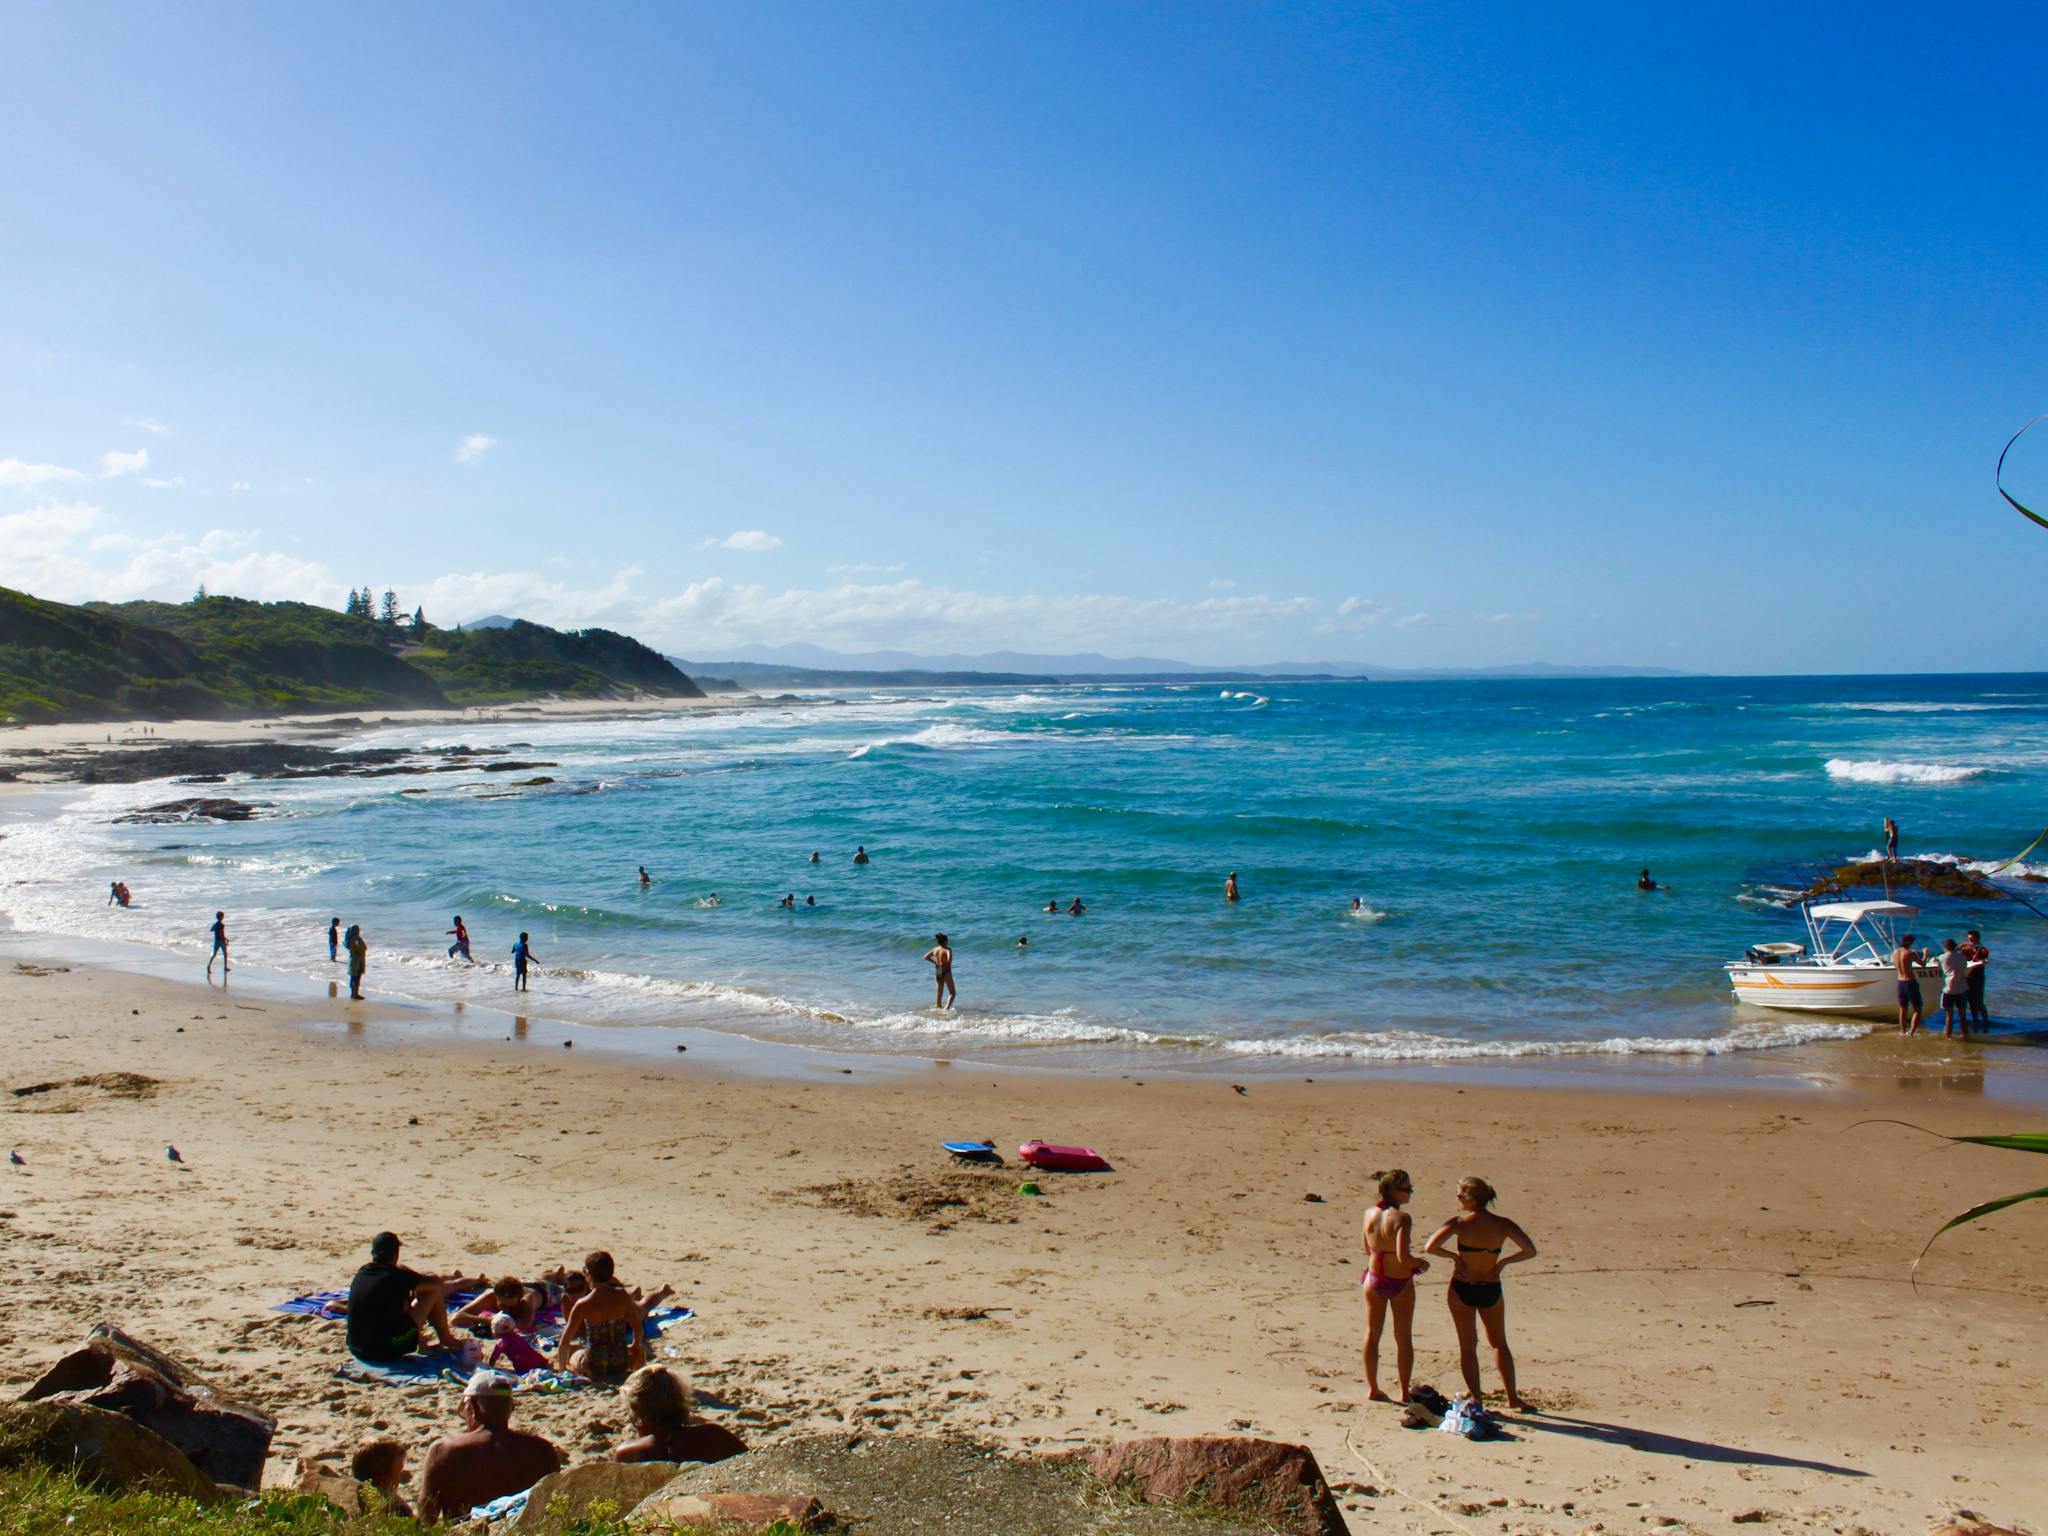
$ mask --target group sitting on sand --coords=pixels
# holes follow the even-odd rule
[[[1446,1301],[1459,1343],[1461,1368],[1469,1398],[1476,1404],[1483,1404],[1476,1335],[1484,1327],[1509,1408],[1527,1410],[1516,1384],[1515,1363],[1507,1339],[1503,1274],[1507,1266],[1537,1257],[1537,1247],[1518,1223],[1491,1210],[1497,1192],[1483,1178],[1467,1177],[1457,1186],[1460,1211],[1438,1227],[1420,1252],[1452,1258],[1453,1268]],[[1360,1278],[1367,1309],[1364,1367],[1371,1401],[1390,1401],[1379,1385],[1379,1346],[1389,1314],[1393,1320],[1401,1403],[1410,1403],[1414,1354],[1412,1331],[1416,1277],[1430,1270],[1430,1263],[1411,1249],[1412,1219],[1404,1208],[1413,1197],[1413,1181],[1404,1169],[1375,1173],[1379,1200],[1364,1215],[1362,1242],[1368,1266]],[[1456,1238],[1455,1256],[1445,1245]]]
[[[511,1428],[516,1379],[523,1371],[548,1367],[589,1380],[622,1380],[621,1397],[634,1432],[610,1453],[619,1462],[714,1462],[747,1449],[734,1433],[695,1419],[688,1385],[673,1371],[648,1361],[645,1337],[648,1315],[673,1293],[667,1285],[646,1293],[620,1284],[609,1252],[591,1252],[578,1270],[553,1269],[536,1280],[423,1274],[399,1263],[402,1245],[395,1233],[382,1232],[372,1240],[370,1260],[353,1278],[346,1311],[348,1348],[358,1359],[387,1365],[435,1344],[477,1365],[461,1398],[464,1429],[439,1439],[427,1452],[420,1482],[419,1515],[427,1520],[463,1518],[475,1507],[527,1489],[563,1464],[562,1454],[549,1440]],[[386,1438],[367,1443],[356,1452],[352,1470],[376,1506],[399,1515],[410,1512],[402,1495],[407,1448]],[[532,1335],[559,1309],[562,1328],[551,1359],[539,1351]],[[472,1329],[490,1339],[488,1354],[477,1339],[465,1350],[458,1329]],[[479,1293],[452,1315],[447,1308],[451,1295],[473,1289]]]
[[[588,1379],[616,1378],[647,1364],[645,1337],[648,1316],[675,1293],[667,1284],[646,1292],[619,1283],[612,1255],[601,1250],[588,1254],[579,1270],[556,1269],[533,1281],[504,1277],[423,1274],[399,1263],[401,1240],[388,1230],[372,1239],[370,1259],[353,1277],[346,1312],[348,1349],[358,1360],[390,1365],[434,1346],[472,1363],[479,1360],[517,1372],[547,1368]],[[533,1340],[545,1313],[560,1313],[560,1336],[550,1359]],[[449,1297],[466,1290],[480,1293],[450,1316]],[[456,1329],[468,1328],[484,1336],[464,1344]]]
[[[564,1453],[549,1439],[511,1427],[516,1398],[512,1377],[485,1366],[469,1376],[461,1401],[462,1429],[439,1438],[427,1449],[421,1476],[417,1516],[426,1521],[463,1520],[479,1507],[526,1491],[564,1465]],[[675,1371],[651,1364],[635,1370],[623,1383],[619,1396],[635,1433],[610,1451],[615,1463],[714,1463],[745,1452],[747,1446],[735,1433],[695,1418],[689,1386]],[[365,1443],[354,1454],[351,1471],[364,1491],[364,1508],[405,1517],[415,1512],[403,1495],[408,1449],[401,1441],[382,1437]]]

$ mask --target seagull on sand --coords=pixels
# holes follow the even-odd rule
[[[14,1166],[26,1166],[26,1160],[19,1154],[18,1150],[10,1149],[8,1156],[10,1164]]]
[[[175,1145],[166,1145],[166,1158],[173,1163],[183,1163],[184,1160]]]

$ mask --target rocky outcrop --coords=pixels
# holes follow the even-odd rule
[[[1916,888],[1962,899],[1992,901],[2009,899],[2009,894],[1981,875],[1961,866],[1939,861],[1907,859],[1888,864],[1882,860],[1864,861],[1841,866],[1815,880],[1802,894],[1801,899],[1841,896],[1853,892],[1911,889]]]
[[[229,822],[253,820],[259,810],[268,808],[268,804],[251,804],[228,798],[197,797],[162,803],[117,817],[116,824],[163,824],[199,821]]]
[[[50,1401],[0,1405],[0,1468],[37,1464],[72,1474],[82,1482],[109,1491],[145,1490],[188,1497],[199,1503],[215,1503],[222,1494],[172,1443],[120,1413],[75,1403]]]
[[[622,1464],[605,1461],[584,1463],[554,1472],[534,1486],[518,1519],[511,1528],[514,1533],[553,1531],[585,1515],[593,1504],[606,1503],[616,1516],[631,1511],[674,1479],[681,1469],[678,1463],[666,1462]]]
[[[1119,1492],[1148,1503],[1193,1503],[1253,1516],[1295,1536],[1348,1536],[1347,1526],[1312,1453],[1304,1446],[1259,1439],[1222,1437],[1175,1438],[1157,1437],[1124,1442],[1059,1458],[1079,1461],[1092,1476]]]
[[[21,1395],[22,1403],[47,1402],[117,1413],[174,1446],[206,1480],[250,1488],[258,1488],[275,1425],[270,1417],[212,1386],[187,1366],[104,1323],[93,1331],[84,1346],[61,1359]]]

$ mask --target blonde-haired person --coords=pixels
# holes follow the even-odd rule
[[[1379,1347],[1387,1317],[1393,1315],[1400,1401],[1407,1402],[1414,1361],[1412,1322],[1415,1301],[1414,1276],[1429,1269],[1429,1263],[1411,1253],[1412,1219],[1402,1207],[1412,1198],[1413,1184],[1405,1170],[1396,1169],[1374,1173],[1379,1201],[1365,1213],[1361,1242],[1368,1261],[1360,1280],[1367,1311],[1367,1330],[1362,1353],[1370,1401],[1389,1401],[1378,1382]]]
[[[1501,1277],[1507,1266],[1534,1258],[1538,1249],[1519,1224],[1490,1210],[1497,1193],[1483,1178],[1467,1177],[1457,1188],[1461,1212],[1444,1223],[1425,1244],[1423,1252],[1451,1256],[1444,1245],[1455,1235],[1458,1245],[1447,1300],[1460,1343],[1461,1369],[1468,1392],[1475,1402],[1483,1401],[1477,1355],[1477,1329],[1483,1325],[1493,1352],[1509,1408],[1526,1411],[1527,1405],[1518,1394],[1513,1356],[1507,1341],[1505,1300]],[[1517,1251],[1503,1255],[1503,1248],[1512,1243]]]
[[[621,1389],[621,1398],[638,1437],[619,1446],[611,1453],[614,1462],[681,1462],[714,1463],[742,1453],[748,1448],[740,1438],[721,1426],[704,1423],[694,1418],[689,1387],[675,1371],[651,1364],[631,1373]]]

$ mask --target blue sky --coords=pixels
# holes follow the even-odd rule
[[[1424,666],[1544,660],[1740,671],[2048,669],[2039,598],[2048,537],[1996,500],[1990,470],[2004,437],[2048,403],[2038,112],[2021,83],[2039,74],[2048,19],[2022,6],[1878,10],[1186,5],[138,6],[0,3],[10,184],[0,204],[0,581],[70,599],[219,591],[331,601],[367,581],[448,622],[497,609],[564,624],[607,623],[692,657],[763,641],[933,651],[1097,649],[1237,661],[1326,658]],[[2028,441],[2009,478],[2048,501],[2048,444]]]

